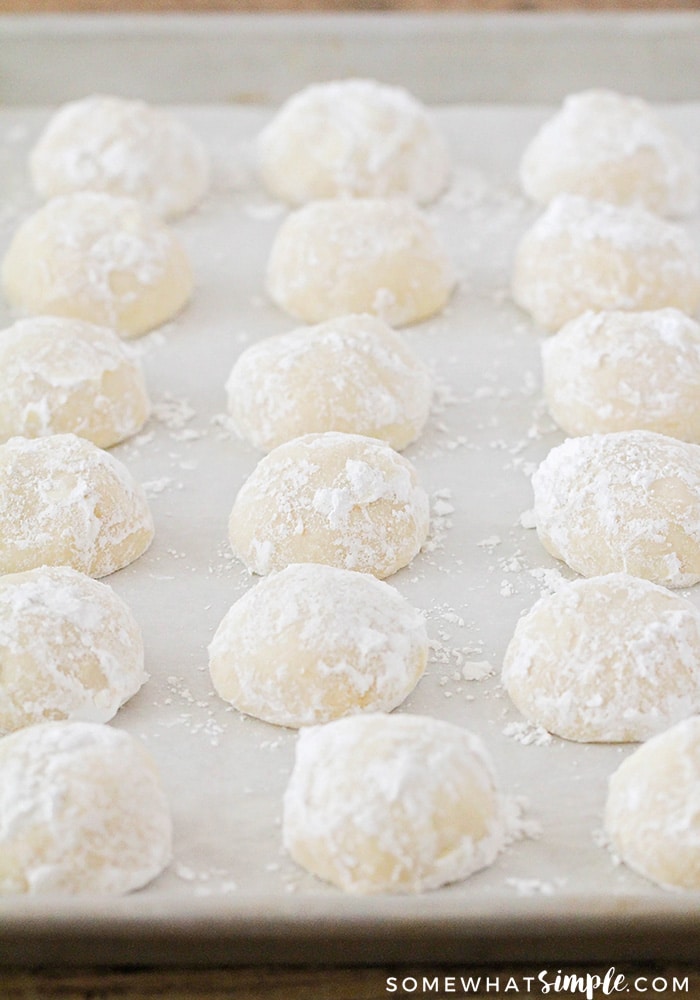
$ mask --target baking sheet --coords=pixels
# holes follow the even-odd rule
[[[286,210],[265,195],[255,175],[253,138],[272,113],[271,106],[211,103],[175,106],[212,151],[213,189],[198,210],[174,225],[193,259],[197,288],[190,306],[173,322],[133,343],[146,369],[155,415],[141,434],[113,451],[146,487],[156,523],[155,544],[138,562],[106,579],[130,604],[143,628],[150,681],[112,722],[144,740],[160,766],[175,820],[175,858],[169,869],[146,889],[120,899],[0,899],[0,962],[176,962],[333,961],[484,961],[546,958],[696,958],[700,937],[699,896],[664,892],[614,862],[600,839],[607,776],[633,747],[567,744],[525,724],[500,687],[498,672],[518,615],[571,574],[545,554],[528,524],[531,471],[562,435],[548,418],[540,396],[539,335],[509,298],[510,261],[516,240],[538,214],[517,189],[516,166],[524,145],[554,105],[444,103],[432,109],[452,148],[455,167],[451,188],[430,210],[455,262],[460,283],[444,314],[404,330],[404,336],[435,372],[438,389],[430,422],[419,442],[406,449],[432,499],[432,533],[424,552],[389,581],[426,615],[432,651],[426,675],[400,711],[433,714],[479,733],[493,755],[503,792],[520,799],[530,833],[506,849],[493,866],[459,884],[419,896],[351,898],[299,870],[280,848],[281,797],[291,768],[296,733],[241,716],[218,699],[208,679],[206,647],[226,610],[254,581],[229,551],[225,526],[235,493],[261,456],[228,430],[223,383],[239,352],[249,344],[297,325],[266,300],[263,278],[270,244]],[[4,251],[16,226],[37,204],[28,182],[26,157],[51,108],[19,105],[0,109],[0,252]],[[700,152],[700,101],[659,105],[669,122]],[[700,242],[700,221],[683,222]],[[2,326],[12,318],[2,306]],[[687,593],[700,602],[700,587]]]

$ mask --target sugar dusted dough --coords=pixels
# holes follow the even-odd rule
[[[15,436],[35,437],[50,434],[71,432],[86,438],[101,447],[109,447],[135,434],[143,427],[150,413],[151,405],[141,365],[121,338],[112,330],[79,320],[63,317],[38,316],[18,321],[0,332],[0,441]]]
[[[429,217],[411,203],[402,199],[320,199],[288,214],[275,236],[267,264],[266,283],[269,297],[286,313],[307,323],[317,323],[346,314],[369,312],[395,327],[416,323],[441,311],[448,301],[455,283],[452,264]]]
[[[229,537],[234,552],[252,572],[263,575],[293,563],[316,562],[386,578],[409,563],[426,540],[429,527],[429,501],[412,464],[382,441],[359,435],[328,432],[305,435],[277,447],[260,461],[235,498],[228,525]]]
[[[240,711],[280,726],[297,727],[322,723],[356,712],[390,711],[404,701],[424,672],[428,653],[428,641],[424,619],[395,588],[373,576],[319,564],[294,564],[261,580],[231,607],[219,626],[209,647],[209,670],[217,693]]]
[[[450,159],[446,143],[425,107],[404,88],[382,84],[370,79],[344,79],[311,85],[292,96],[277,112],[258,137],[258,154],[261,177],[271,195],[294,205],[300,205],[312,200],[342,196],[377,197],[405,196],[418,203],[432,202],[446,186],[450,171]]]
[[[696,715],[673,726],[649,740],[627,757],[610,777],[604,815],[604,829],[612,849],[621,861],[641,875],[664,888],[675,890],[700,890],[700,716]]]
[[[417,438],[428,419],[433,392],[433,376],[401,335],[375,316],[356,314],[266,338],[246,349],[237,359],[226,383],[229,415],[238,434],[266,452],[294,437],[313,432],[340,431],[380,438],[399,451]]]
[[[13,573],[48,565],[68,565],[93,577],[102,577],[124,567],[143,554],[152,541],[154,532],[152,516],[144,493],[122,462],[85,439],[71,433],[31,439],[16,436],[0,446],[0,573]]]
[[[456,725],[427,716],[382,713],[353,716],[301,731],[297,743],[295,765],[284,796],[283,843],[293,859],[306,870],[352,894],[421,892],[460,880],[491,864],[509,839],[509,826],[487,749],[476,736]]]
[[[112,588],[65,565],[0,576],[0,731],[7,732],[29,725],[58,719],[108,722],[127,700],[137,693],[147,678],[144,666],[144,648],[140,630],[131,610]]]
[[[584,742],[639,742],[700,710],[700,613],[692,603],[666,588],[622,572],[572,582],[540,600],[519,620],[505,654],[502,679],[509,696],[529,722],[563,738]]]
[[[172,827],[169,806],[155,764],[143,745],[128,733],[100,723],[55,721],[30,726],[4,737],[0,742],[0,895],[59,893],[70,894],[93,893],[120,895],[142,887],[159,875],[170,862],[172,850]]]
[[[189,259],[177,236],[156,216],[134,199],[94,191],[55,197],[22,222],[14,234],[2,263],[1,278],[4,295],[10,307],[21,316],[42,314],[73,317],[116,329],[125,337],[138,336],[174,318],[191,297],[193,281]]]
[[[548,552],[585,577],[621,571],[670,587],[688,587],[700,581],[700,445],[690,444],[650,431],[625,431],[569,438],[551,450],[532,477],[535,521],[538,537]]]

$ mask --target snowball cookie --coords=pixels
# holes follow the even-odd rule
[[[209,157],[201,141],[181,119],[164,109],[153,107],[142,101],[97,94],[62,105],[50,119],[31,152],[29,159],[30,174],[36,191],[44,199],[85,190],[97,191],[136,198],[160,216],[171,217],[185,213],[200,201],[207,189],[209,181]]]
[[[239,491],[230,514],[228,529],[233,552],[255,573],[265,574],[293,563],[321,563],[386,578],[410,562],[426,540],[429,526],[429,501],[412,464],[383,442],[361,435],[327,432],[305,435],[277,447],[262,459]]]
[[[52,199],[22,223],[12,238],[2,264],[2,285],[8,304],[20,314],[44,314],[73,317],[117,329],[124,336],[137,336],[173,318],[189,300],[193,283],[189,261],[179,241],[162,222],[133,199],[94,192],[83,192]]]
[[[45,565],[68,565],[93,577],[102,577],[126,566],[140,556],[150,545],[154,532],[152,517],[143,491],[120,460],[73,433],[30,439],[16,436],[0,446],[0,573],[15,573]]]
[[[259,165],[263,181],[272,196],[297,206],[312,200],[341,196],[380,197],[404,196],[421,204],[435,200],[447,184],[451,164],[446,143],[424,106],[403,88],[381,84],[371,79],[345,79],[312,85],[289,98],[258,138]]]
[[[101,447],[109,447],[137,433],[148,419],[151,406],[141,365],[114,331],[78,320],[64,317],[39,316],[18,321],[0,333],[0,441],[16,435],[33,437],[56,433],[72,432],[88,439]]]
[[[700,717],[696,716],[680,722],[649,740],[627,757],[610,777],[604,815],[604,829],[611,847],[623,862],[643,876],[667,889],[700,890]]]
[[[570,583],[556,592],[540,599],[518,623],[505,655],[501,680],[515,705],[530,722],[566,739],[587,742],[641,741],[700,710],[700,612],[692,603],[656,584],[621,572]]]
[[[172,836],[170,811],[155,764],[143,745],[128,733],[100,723],[55,721],[30,726],[0,740],[0,894],[59,892],[69,894],[89,893],[122,894],[137,889],[154,879],[170,863]]]
[[[520,162],[520,179],[524,192],[536,202],[547,202],[560,193],[570,193],[617,204],[639,203],[659,215],[684,215],[694,212],[698,199],[698,165],[691,150],[657,115],[650,105],[641,98],[623,95],[609,90],[593,89],[569,95],[558,112],[543,124],[527,146]]]
[[[67,566],[55,566],[0,576],[0,730],[7,732],[29,725],[50,720],[63,719],[108,722],[123,704],[137,692],[146,680],[143,643],[138,625],[128,606],[111,588]]]
[[[533,475],[534,515],[538,537],[548,552],[585,577],[621,571],[670,587],[687,587],[700,581],[700,445],[686,443],[654,432],[637,430],[570,438],[551,450]]]
[[[433,392],[433,379],[426,365],[416,356],[403,337],[375,316],[354,314],[268,338],[246,349],[235,363],[226,384],[228,410],[237,433],[265,452],[288,440],[306,433],[334,430],[380,438],[399,450],[418,438],[429,416]]]
[[[326,565],[308,563],[292,565],[261,580],[230,608],[217,630],[209,647],[209,668],[216,692],[240,711],[275,724],[292,727],[323,723],[355,712],[390,711],[404,701],[424,672],[429,649],[424,618],[394,588],[372,576]]]
[[[377,315],[394,327],[424,320],[444,308],[454,285],[453,268],[430,220],[422,211],[403,199],[367,199],[317,200],[289,214],[277,232],[267,264],[267,290],[273,302],[290,315],[307,323],[317,323],[346,314],[367,312]]]
[[[460,880],[491,864],[506,843],[508,831],[503,800],[497,788],[490,758],[480,739],[458,726],[427,716],[370,714],[352,716],[300,731],[294,767],[284,796],[283,845],[297,863],[315,875],[351,893],[418,892]]]
[[[636,206],[623,207],[570,195],[560,195],[552,201],[541,216],[519,241],[515,256],[512,290],[516,304],[526,310],[539,325],[547,330],[555,330],[587,310],[650,310],[673,306],[689,314],[694,314],[700,304],[700,252],[688,234],[680,227]]]
[[[568,433],[573,435],[634,429],[648,429],[689,441],[700,442],[700,325],[676,308],[641,312],[605,311],[598,313],[589,311],[570,321],[541,346],[544,396],[553,419]]]

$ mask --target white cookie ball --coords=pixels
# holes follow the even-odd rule
[[[29,165],[32,181],[39,196],[46,199],[79,191],[97,191],[136,198],[161,217],[173,217],[187,212],[199,202],[207,190],[209,181],[209,158],[202,142],[183,121],[167,110],[154,107],[142,101],[97,94],[67,103],[53,114],[30,153]]]
[[[514,300],[545,330],[555,330],[587,310],[648,310],[675,307],[689,314],[694,314],[700,305],[700,251],[685,230],[637,206],[623,207],[570,195],[558,195],[520,240],[515,255],[512,288]]]
[[[151,406],[141,365],[119,336],[111,329],[64,317],[39,316],[18,321],[0,332],[0,441],[15,436],[34,437],[50,434],[71,432],[90,440],[101,447],[109,447],[137,433],[149,417]]]
[[[0,739],[0,895],[50,893],[77,894],[86,893],[123,894],[142,887],[159,875],[172,859],[172,828],[169,808],[155,764],[143,745],[127,733],[100,723],[56,721],[30,726]]]
[[[681,890],[700,890],[700,715],[680,722],[649,740],[627,757],[610,777],[604,815],[604,829],[611,847],[623,862],[638,873],[666,889]]]
[[[418,203],[427,203],[436,199],[448,182],[450,162],[446,143],[424,106],[404,88],[385,85],[369,79],[346,79],[311,85],[290,98],[261,133],[258,140],[259,164],[263,181],[271,195],[294,205],[300,205],[312,200],[343,196],[358,197],[381,197],[404,196]]]
[[[447,302],[454,286],[452,265],[431,221],[420,209],[402,199],[357,199],[316,200],[289,214],[276,234],[267,265],[267,290],[273,302],[290,315],[307,323],[317,323],[343,315],[366,312],[379,316],[394,327],[418,322],[439,312]]]
[[[228,530],[233,551],[254,573],[265,574],[293,563],[320,563],[371,574],[383,579],[411,562],[427,538],[429,523],[429,501],[412,464],[383,442],[365,436],[335,432],[305,435],[277,447],[262,459],[237,494],[229,519]]]
[[[433,392],[433,377],[403,338],[377,317],[355,314],[268,338],[246,349],[237,360],[226,383],[228,410],[237,433],[265,452],[290,439],[308,433],[335,430],[381,438],[400,451],[419,436],[429,416]]]
[[[568,433],[574,435],[635,429],[647,429],[689,441],[700,442],[700,325],[676,308],[639,312],[611,311],[585,313],[567,323],[553,336],[542,342],[541,350],[544,396],[553,419]]]
[[[621,571],[670,587],[686,587],[700,581],[700,445],[686,443],[654,432],[637,430],[570,438],[551,450],[532,477],[535,522],[539,539],[550,554],[567,563],[570,568],[586,577]]]
[[[502,682],[515,705],[530,722],[566,739],[587,742],[641,741],[700,710],[700,612],[693,604],[661,586],[622,572],[569,583],[554,593],[540,599],[518,622],[505,654]]]
[[[216,692],[239,711],[281,726],[296,727],[322,723],[356,712],[391,711],[407,698],[424,672],[429,651],[424,618],[392,587],[373,576],[319,564],[294,564],[263,579],[234,604],[222,620],[209,647],[209,669]]]
[[[527,146],[520,162],[520,179],[524,192],[535,201],[546,203],[560,193],[578,194],[592,199],[619,204],[639,203],[659,215],[684,215],[693,212],[697,206],[699,186],[698,164],[692,152],[645,100],[608,90],[594,89],[568,95],[559,110],[543,124]]]
[[[461,727],[427,716],[370,714],[352,716],[300,731],[294,767],[284,796],[283,844],[293,859],[307,871],[355,895],[383,892],[420,892],[463,879],[492,863],[507,841],[507,826],[503,801],[497,787],[490,758],[481,740]]]
[[[0,446],[0,573],[13,573],[48,565],[68,565],[93,577],[102,577],[126,566],[140,556],[149,546],[154,534],[153,521],[144,493],[122,462],[85,439],[71,433],[31,439],[16,436]]]
[[[189,260],[178,239],[162,222],[133,199],[95,192],[83,192],[52,199],[22,223],[13,236],[2,263],[2,286],[8,304],[21,315],[44,314],[73,317],[116,329],[124,336],[137,336],[170,320],[184,307],[191,295],[193,282]]]
[[[10,731],[39,722],[62,719],[107,722],[115,715],[119,708],[139,690],[146,680],[143,643],[138,625],[128,605],[109,587],[65,565],[0,575],[0,731]]]

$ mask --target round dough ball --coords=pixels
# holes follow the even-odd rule
[[[608,311],[597,313],[589,311],[564,325],[559,332],[542,343],[543,392],[552,417],[567,433],[575,435],[635,429],[648,429],[687,441],[700,442],[700,325],[676,308],[640,312]]]
[[[558,195],[521,239],[516,250],[512,290],[515,301],[545,330],[555,330],[587,310],[648,310],[675,307],[689,314],[695,313],[700,303],[700,252],[691,238],[682,228],[636,206],[621,207],[572,195]]]
[[[3,260],[1,276],[4,293],[9,305],[21,314],[67,316],[118,329],[123,336],[138,336],[172,319],[190,299],[193,282],[189,260],[178,239],[162,222],[133,199],[95,192],[82,192],[52,199],[22,223],[14,235]]]
[[[39,137],[29,156],[30,173],[36,192],[44,199],[80,191],[97,191],[136,198],[162,217],[173,217],[187,212],[201,200],[209,185],[209,157],[200,139],[174,114],[141,101],[97,94],[67,103],[55,112]]]
[[[284,104],[259,136],[258,147],[261,176],[269,193],[295,206],[314,200],[341,196],[380,197],[404,196],[421,204],[435,200],[448,183],[450,164],[446,143],[423,105],[403,88],[385,85],[369,79],[346,79],[311,85],[293,96]]]
[[[240,711],[278,725],[294,727],[323,723],[356,712],[391,711],[407,698],[424,672],[428,653],[428,642],[424,618],[393,587],[371,576],[322,564],[294,564],[263,579],[232,606],[217,629],[209,648],[209,668],[216,692]]]
[[[68,565],[93,577],[102,577],[124,567],[139,557],[150,545],[154,532],[152,517],[142,488],[136,483],[123,463],[85,439],[71,433],[32,439],[15,437],[0,446],[0,573],[16,573],[46,565]]]
[[[698,201],[698,164],[691,150],[657,115],[651,106],[641,98],[623,95],[609,90],[593,89],[569,95],[558,112],[545,122],[527,146],[520,162],[520,179],[524,192],[535,201],[546,203],[559,194],[568,193],[617,204],[639,203],[659,215],[684,215],[694,212]]]
[[[454,285],[453,268],[429,218],[407,200],[366,198],[314,201],[288,215],[276,235],[267,265],[267,290],[273,302],[290,315],[307,323],[318,323],[346,314],[367,312],[379,316],[392,326],[411,324],[432,316],[446,305]]]
[[[368,315],[351,315],[267,338],[244,351],[237,360],[226,383],[228,410],[237,433],[265,452],[293,438],[308,433],[335,430],[385,439],[394,448],[401,450],[419,436],[429,416],[433,390],[432,375],[401,336],[376,317]]]
[[[428,536],[430,504],[411,463],[381,441],[359,435],[328,432],[306,435],[279,446],[261,460],[236,497],[229,520],[229,537],[234,552],[254,573],[265,574],[293,563],[321,563],[386,578],[413,560]]]
[[[283,844],[294,860],[311,873],[351,893],[419,892],[460,880],[491,864],[506,842],[507,830],[503,800],[498,791],[490,758],[480,739],[460,727],[426,716],[369,714],[353,716],[300,731],[294,768],[284,796]]]
[[[680,722],[637,748],[610,777],[604,816],[604,829],[612,848],[623,862],[646,878],[667,889],[700,890],[700,717],[696,716]]]
[[[641,741],[700,710],[700,613],[693,604],[663,587],[623,572],[572,582],[551,595],[541,598],[518,623],[505,655],[502,679],[511,700],[528,720],[565,739],[586,742],[612,742]]]
[[[27,727],[0,740],[0,894],[29,894],[49,892],[123,894],[147,884],[161,872],[171,860],[172,831],[169,807],[154,763],[143,745],[127,733],[99,723],[54,721]]]
[[[66,566],[55,566],[0,576],[0,730],[7,732],[32,724],[61,719],[106,722],[114,717],[119,708],[141,688],[147,677],[144,667],[144,650],[140,630],[129,608],[110,587]]]
[[[671,587],[688,587],[700,581],[700,445],[686,443],[654,432],[639,430],[570,438],[551,450],[533,476],[534,512],[538,537],[548,552],[585,577],[623,571]]]
[[[18,321],[0,333],[0,441],[15,436],[34,437],[57,433],[71,432],[86,438],[101,447],[109,447],[137,433],[149,417],[151,406],[141,365],[114,331],[78,320],[62,317],[41,316]]]

